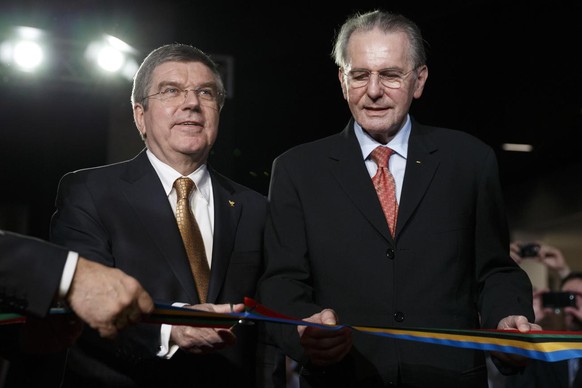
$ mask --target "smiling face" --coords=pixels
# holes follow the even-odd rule
[[[141,103],[134,103],[134,119],[139,131],[144,135],[147,148],[159,159],[184,175],[188,175],[205,162],[217,138],[219,121],[219,109],[218,104],[201,99],[193,90],[203,87],[216,86],[216,80],[211,70],[201,62],[165,62],[156,67],[152,75],[151,88],[148,93],[148,107],[146,111]],[[183,94],[175,101],[167,100],[157,93],[169,87],[173,87],[183,90],[189,90],[184,98]]]
[[[352,35],[347,46],[347,67],[339,69],[339,77],[344,97],[347,101],[351,112],[355,119],[364,129],[367,133],[380,142],[385,144],[393,137],[402,126],[413,99],[421,97],[428,74],[428,68],[423,65],[415,70],[411,55],[409,42],[406,34],[398,31],[386,33],[376,28],[370,31],[356,31]],[[384,86],[376,72],[382,73],[387,71],[402,75],[402,85],[397,89]],[[352,69],[367,70],[375,73],[369,77],[368,85],[355,87],[348,75]]]

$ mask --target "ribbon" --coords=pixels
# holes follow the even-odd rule
[[[346,327],[368,334],[401,340],[408,340],[455,347],[516,354],[538,360],[553,362],[574,358],[582,358],[582,332],[562,331],[531,331],[523,334],[516,330],[501,330],[485,329],[463,330],[424,328],[407,328],[375,327],[351,325],[326,325],[308,322],[281,314],[269,309],[250,298],[244,298],[245,312],[220,313],[197,310],[163,304],[156,304],[154,311],[142,320],[147,323],[182,325],[199,327],[229,328],[239,323],[264,322],[310,326],[331,330],[336,330]],[[25,323],[25,317],[17,314],[0,314],[0,324]],[[62,309],[51,309],[50,314],[63,313]]]
[[[297,325],[304,325],[330,329],[337,329],[346,327],[366,333],[394,339],[407,340],[471,349],[517,354],[529,358],[552,362],[582,357],[582,332],[562,331],[531,331],[527,333],[522,333],[516,330],[472,329],[474,330],[450,329],[408,328],[374,327],[350,325],[338,325],[330,326],[306,322],[282,315],[261,305],[249,298],[245,298],[245,306],[256,313],[250,313],[251,318],[268,321]]]
[[[245,298],[244,303],[247,310],[243,313],[233,313],[227,314],[207,312],[171,306],[157,305],[153,314],[146,318],[147,322],[179,324],[208,327],[230,327],[238,322],[245,321],[261,321],[286,324],[311,326],[331,330],[336,330],[346,327],[366,333],[394,339],[407,340],[464,348],[517,354],[529,358],[552,362],[566,359],[582,357],[582,333],[563,331],[532,331],[528,333],[521,333],[516,330],[492,330],[486,329],[464,330],[417,328],[405,328],[373,327],[350,325],[336,325],[332,326],[308,322],[287,316],[269,309],[250,298]]]
[[[144,322],[150,323],[180,325],[185,325],[197,327],[230,328],[241,320],[246,318],[247,313],[220,313],[197,310],[161,304],[156,304],[154,311],[143,319]]]
[[[26,319],[25,317],[19,314],[11,313],[0,313],[0,325],[12,324],[17,323],[23,323],[27,320]]]

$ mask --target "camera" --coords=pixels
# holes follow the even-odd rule
[[[570,307],[577,307],[576,298],[576,294],[571,292],[548,292],[542,294],[542,306],[545,307],[555,308]]]
[[[523,258],[527,258],[536,257],[538,254],[540,247],[540,245],[535,243],[526,243],[528,244],[521,245],[520,248],[519,255]]]

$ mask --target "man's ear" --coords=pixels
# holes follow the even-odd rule
[[[343,70],[340,66],[338,69],[338,79],[339,79],[342,90],[342,92],[343,96],[346,101],[348,100],[348,91],[347,86],[345,82],[346,76],[345,78]]]
[[[416,99],[420,98],[423,92],[424,87],[428,77],[428,67],[425,65],[418,70],[418,74],[417,79],[415,84],[414,97]]]
[[[142,105],[140,104],[134,104],[133,109],[133,113],[134,121],[139,132],[143,140],[146,138],[146,129],[144,119],[144,109]]]

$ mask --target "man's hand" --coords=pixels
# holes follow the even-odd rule
[[[329,366],[340,361],[347,355],[351,348],[352,344],[352,330],[346,327],[339,329],[326,329],[309,326],[297,326],[301,344],[310,360],[313,365],[321,367]],[[334,310],[329,309],[325,309],[303,320],[308,322],[334,326],[339,323]]]
[[[203,328],[187,326],[172,326],[170,338],[170,343],[177,345],[184,350],[196,354],[207,354],[227,347],[232,346],[236,343],[236,336],[230,329],[218,328]],[[228,304],[206,304],[186,306],[183,307],[199,310],[223,313],[235,312],[240,313],[244,311],[244,303],[232,305]]]
[[[68,304],[77,315],[81,319],[94,329],[99,331],[101,336],[107,338],[114,338],[120,330],[131,324],[140,321],[143,315],[151,313],[154,308],[154,303],[150,296],[143,288],[136,279],[115,268],[111,268],[95,262],[79,257],[75,273],[67,297]]]
[[[541,326],[534,323],[530,323],[525,316],[509,316],[502,319],[499,323],[497,329],[502,330],[511,330],[516,329],[522,333],[526,333],[532,330],[542,330]],[[529,358],[515,354],[496,352],[491,352],[491,354],[503,363],[518,367],[526,365],[529,361]]]

